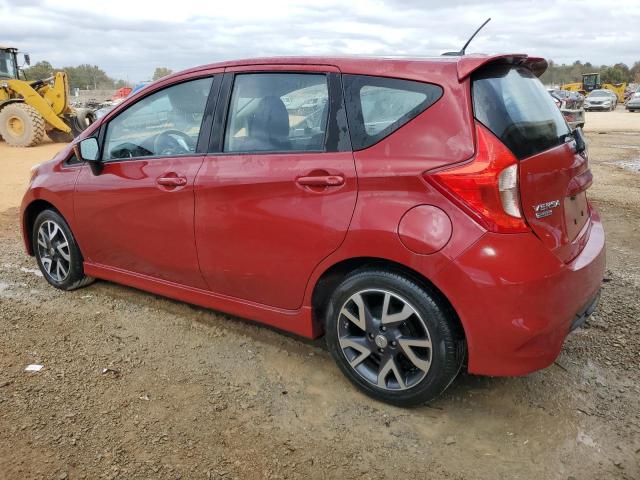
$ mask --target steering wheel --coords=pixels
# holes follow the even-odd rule
[[[154,140],[153,149],[155,155],[176,155],[194,152],[195,143],[191,137],[185,133],[177,130],[167,130],[157,135]]]

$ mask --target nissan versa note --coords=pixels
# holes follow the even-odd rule
[[[325,336],[329,351],[346,377],[367,395],[403,407],[428,401],[443,392],[462,368],[482,375],[520,375],[547,367],[557,357],[568,332],[581,325],[596,306],[605,260],[603,227],[585,192],[593,181],[581,130],[572,131],[538,79],[548,64],[542,59],[517,54],[491,56],[469,55],[428,59],[281,58],[235,61],[198,67],[166,77],[136,93],[93,125],[52,160],[35,168],[21,210],[24,244],[52,286],[69,291],[100,278],[250,319],[309,338]]]

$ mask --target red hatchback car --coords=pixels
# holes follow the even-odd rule
[[[52,160],[35,168],[21,208],[24,243],[50,284],[66,291],[86,285],[96,277],[244,317],[306,337],[325,336],[331,354],[350,381],[371,396],[400,406],[426,402],[444,391],[465,364],[471,374],[520,375],[549,366],[558,355],[566,335],[583,322],[596,306],[605,263],[603,226],[585,194],[592,180],[581,130],[572,131],[537,78],[547,66],[543,59],[519,55],[445,57],[428,59],[278,58],[237,61],[203,66],[166,77],[133,95],[86,131]]]

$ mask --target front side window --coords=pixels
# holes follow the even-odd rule
[[[143,157],[158,157],[194,154],[212,81],[210,77],[177,84],[154,93],[134,104],[108,123],[103,154],[103,161]]]
[[[391,134],[431,106],[441,97],[443,91],[441,87],[433,84],[392,78],[360,75],[343,75],[345,95],[350,132],[354,150],[364,149],[376,143]]]
[[[328,91],[326,74],[286,73],[236,74],[227,122],[224,144],[224,152],[275,152],[298,151],[320,151],[324,149],[325,136],[328,114]]]

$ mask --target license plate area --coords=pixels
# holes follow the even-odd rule
[[[573,196],[565,197],[564,202],[564,212],[566,227],[566,232],[569,242],[572,242],[578,235],[588,220],[589,218],[589,211],[586,196],[586,192],[581,192]]]

